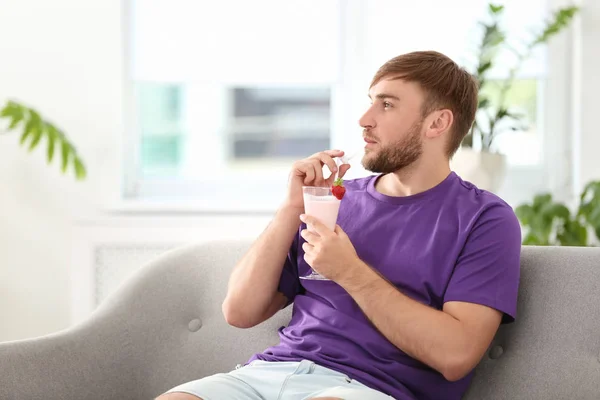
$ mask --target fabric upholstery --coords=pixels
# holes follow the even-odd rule
[[[524,247],[522,254],[521,280],[517,323],[500,328],[489,353],[478,366],[473,383],[466,398],[470,400],[481,399],[518,399],[522,400],[545,399],[600,399],[600,248],[533,247]],[[502,353],[499,358],[493,360],[494,353]]]
[[[291,307],[286,308],[270,320],[252,329],[244,330],[228,326],[222,317],[221,306],[231,268],[248,247],[249,242],[216,242],[185,247],[168,253],[140,269],[117,290],[84,322],[67,330],[43,337],[0,344],[0,400],[60,399],[65,400],[104,399],[150,399],[178,384],[220,371],[227,371],[246,361],[251,354],[277,342],[277,329],[289,322]],[[522,277],[517,323],[501,328],[489,353],[479,366],[467,399],[600,399],[600,248],[577,248],[523,247]]]

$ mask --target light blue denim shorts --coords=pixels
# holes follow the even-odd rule
[[[313,362],[305,360],[298,362],[268,362],[256,360],[244,367],[239,367],[228,373],[218,374],[179,385],[166,393],[181,392],[194,395],[204,400],[299,400],[310,399],[314,397],[335,397],[347,400],[388,400],[392,397],[370,388],[343,374],[318,365]]]

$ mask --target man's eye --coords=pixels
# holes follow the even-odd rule
[[[392,106],[392,104],[388,102],[383,102],[384,108],[391,108]]]

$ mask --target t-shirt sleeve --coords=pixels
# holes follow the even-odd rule
[[[499,204],[486,209],[479,217],[473,227],[459,256],[444,297],[444,302],[457,301],[481,304],[495,309],[503,313],[502,323],[509,323],[514,321],[516,317],[518,291],[520,276],[521,230],[518,220],[511,207],[504,204]]]
[[[302,293],[303,288],[300,282],[298,270],[298,258],[299,234],[297,234],[292,244],[285,260],[280,279],[278,289],[278,291],[284,294],[288,300],[285,306],[286,307],[293,302],[297,294]]]

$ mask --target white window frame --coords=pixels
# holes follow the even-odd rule
[[[204,180],[200,181],[172,180],[142,180],[137,174],[140,158],[141,132],[135,124],[135,111],[134,85],[130,75],[132,50],[131,45],[131,4],[129,0],[124,0],[123,14],[124,34],[124,114],[125,140],[123,181],[121,191],[123,198],[116,208],[123,211],[166,212],[209,212],[265,214],[275,211],[283,198],[287,181],[287,176],[277,175],[252,183],[252,190],[240,190],[235,183]],[[547,86],[541,89],[544,96],[540,130],[543,131],[543,145],[542,162],[535,166],[509,166],[500,194],[512,205],[531,199],[533,193],[549,190],[554,193],[564,193],[566,197],[572,193],[572,155],[569,131],[572,125],[570,101],[572,97],[572,91],[569,85],[574,73],[571,62],[573,37],[572,32],[566,32],[553,39],[547,50]],[[339,77],[332,90],[331,147],[345,149],[354,138],[349,138],[349,133],[359,132],[357,120],[364,110],[357,109],[355,99],[366,96],[368,82],[357,83],[353,77],[370,75],[374,71],[364,71],[362,52],[368,44],[361,41],[365,27],[361,16],[367,0],[342,0],[340,44],[342,48]],[[549,0],[550,9],[565,5],[565,0]],[[345,40],[350,35],[354,36],[352,40]],[[356,116],[356,121],[346,116]]]
[[[574,113],[573,103],[574,95],[572,84],[577,81],[577,71],[574,67],[574,63],[578,56],[575,45],[579,24],[575,24],[570,28],[551,40],[547,47],[546,85],[542,89],[543,99],[542,103],[543,109],[540,129],[543,133],[542,140],[543,151],[541,165],[531,166],[509,166],[503,188],[499,194],[513,206],[523,202],[530,202],[535,194],[543,192],[550,192],[558,199],[565,201],[571,200],[573,189],[573,172],[572,129],[575,123],[573,119]],[[569,5],[567,0],[548,0],[548,8],[552,10]]]

